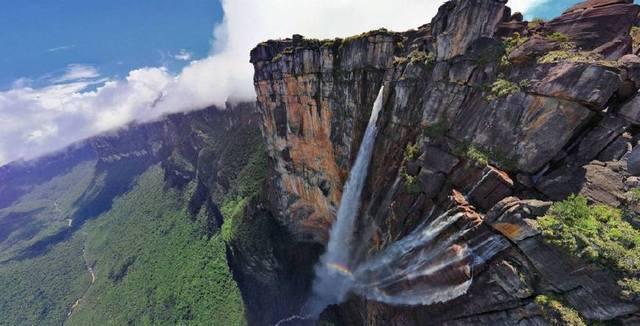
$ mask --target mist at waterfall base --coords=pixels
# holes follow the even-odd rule
[[[316,267],[312,295],[303,307],[300,316],[295,315],[281,321],[278,325],[296,320],[309,319],[317,319],[322,311],[330,305],[342,303],[351,292],[375,301],[396,305],[425,305],[452,300],[466,293],[472,282],[473,268],[485,263],[489,259],[508,247],[507,241],[497,235],[483,238],[467,237],[474,226],[460,227],[463,212],[454,209],[446,212],[437,217],[425,216],[421,225],[405,237],[391,244],[371,258],[363,260],[352,257],[354,227],[361,203],[360,198],[364,187],[377,133],[377,124],[378,116],[383,106],[384,85],[380,90],[374,104],[369,122],[355,163],[346,182],[335,222],[332,227],[327,248]],[[354,267],[355,260],[360,262]]]

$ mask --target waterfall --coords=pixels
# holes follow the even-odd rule
[[[304,305],[300,314],[281,320],[277,326],[298,321],[316,319],[327,306],[343,302],[349,293],[355,293],[372,300],[398,305],[424,305],[451,300],[467,292],[472,282],[474,268],[484,264],[491,258],[509,246],[508,242],[501,236],[471,235],[474,223],[464,226],[464,211],[450,210],[431,220],[435,210],[435,205],[417,228],[401,239],[394,242],[370,258],[353,257],[353,239],[355,223],[360,209],[360,198],[365,183],[377,132],[377,119],[383,105],[383,86],[378,94],[356,159],[344,188],[336,219],[332,227],[327,248],[316,267],[311,298]],[[466,196],[471,194],[492,171],[488,171]]]
[[[509,247],[509,243],[502,236],[491,236],[486,238],[481,235],[468,238],[473,228],[469,227],[457,228],[464,213],[453,211],[447,211],[431,222],[420,225],[407,236],[393,243],[373,257],[359,265],[354,272],[354,292],[373,300],[398,305],[425,305],[448,301],[466,293],[472,282],[473,269],[484,264],[491,258],[503,250]]]
[[[336,219],[331,230],[327,250],[320,260],[319,264],[316,268],[316,277],[313,287],[314,295],[308,303],[306,308],[309,314],[316,316],[328,305],[342,302],[353,285],[353,277],[350,264],[351,245],[356,218],[360,207],[360,197],[365,183],[377,133],[377,119],[383,105],[383,98],[384,86],[382,86],[374,103],[371,115],[356,159],[344,188]]]

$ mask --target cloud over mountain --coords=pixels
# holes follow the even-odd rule
[[[16,81],[12,89],[0,92],[0,164],[21,158],[29,159],[107,130],[122,126],[131,121],[149,121],[167,113],[197,109],[213,105],[223,106],[227,100],[250,100],[255,97],[252,82],[252,68],[248,61],[250,49],[262,40],[289,37],[295,32],[314,38],[342,37],[381,27],[401,31],[416,27],[429,21],[443,1],[405,0],[390,1],[384,0],[272,0],[223,0],[224,20],[214,29],[212,53],[209,57],[193,61],[175,76],[162,67],[147,67],[131,71],[125,79],[116,79],[100,75],[98,67],[83,65],[70,65],[62,75],[50,79],[50,85],[33,89],[26,80]],[[514,10],[524,11],[543,0],[518,0],[511,4]],[[186,51],[175,56],[175,60],[190,60]]]

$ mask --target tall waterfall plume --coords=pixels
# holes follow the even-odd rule
[[[335,222],[332,227],[327,248],[315,269],[316,275],[313,285],[313,293],[302,309],[302,313],[282,320],[278,325],[300,320],[317,318],[327,306],[343,302],[351,292],[372,300],[397,305],[424,305],[448,301],[466,293],[472,283],[474,268],[485,263],[491,258],[509,246],[508,242],[500,236],[477,236],[472,235],[473,225],[464,226],[463,211],[454,208],[434,218],[429,214],[419,226],[406,236],[392,243],[371,257],[354,257],[354,230],[361,203],[361,194],[365,184],[377,133],[377,120],[383,105],[384,87],[381,87],[374,104],[369,122],[355,163],[346,182]]]
[[[313,287],[313,295],[306,308],[311,315],[318,315],[327,305],[342,302],[347,294],[353,287],[354,280],[351,271],[351,243],[353,239],[353,231],[357,214],[360,208],[360,198],[365,183],[377,133],[377,125],[378,116],[383,106],[384,86],[382,86],[374,103],[371,115],[356,159],[344,188],[340,206],[338,210],[336,219],[331,229],[329,242],[325,254],[320,258],[320,262],[316,269],[316,277]]]

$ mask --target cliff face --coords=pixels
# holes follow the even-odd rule
[[[322,45],[299,38],[289,42],[268,42],[252,51],[252,60],[256,67],[256,88],[263,118],[263,129],[269,152],[274,160],[274,178],[271,185],[278,190],[272,198],[273,207],[288,220],[284,221],[300,239],[319,242],[328,240],[326,233],[340,199],[342,185],[346,178],[368,119],[369,112],[382,81],[388,63],[401,39],[400,35],[373,32],[369,37],[355,40],[348,45],[344,45],[340,42],[328,42]],[[280,52],[292,52],[283,56]]]
[[[91,138],[60,152],[33,161],[13,163],[0,168],[0,289],[1,323],[13,325],[162,324],[193,324],[240,325],[244,320],[244,307],[240,292],[228,266],[225,231],[233,222],[229,207],[236,211],[238,198],[248,197],[259,191],[264,178],[266,156],[259,126],[259,118],[253,102],[229,106],[223,110],[212,108],[192,112],[173,114],[154,122],[130,125],[123,129]]]
[[[367,244],[369,256],[406,235],[420,223],[450,209],[463,211],[474,235],[482,239],[497,234],[509,241],[510,247],[473,272],[474,282],[467,294],[449,302],[429,306],[395,307],[353,297],[346,303],[328,310],[324,317],[343,324],[413,325],[436,324],[545,324],[548,319],[537,296],[552,293],[588,320],[617,320],[630,325],[638,321],[639,302],[621,298],[615,272],[590,264],[543,240],[536,220],[545,214],[552,203],[575,193],[586,196],[590,201],[639,213],[625,192],[636,186],[640,148],[636,146],[640,118],[636,93],[640,85],[640,58],[632,54],[633,42],[630,34],[640,8],[630,1],[594,0],[579,4],[549,22],[526,23],[499,0],[453,0],[443,5],[431,23],[403,34],[380,30],[345,39],[318,41],[296,35],[291,39],[260,43],[251,53],[262,128],[271,162],[265,207],[292,235],[290,247],[298,243],[325,244],[340,200],[341,191],[359,146],[378,89],[385,84],[385,104],[378,122],[379,130],[358,224],[358,242]],[[304,284],[312,275],[298,275]]]
[[[111,208],[113,200],[129,191],[137,177],[153,165],[160,164],[165,174],[166,187],[175,188],[189,193],[188,210],[194,220],[200,223],[209,236],[221,227],[223,218],[218,207],[232,187],[231,183],[247,163],[245,152],[263,154],[258,126],[259,117],[253,104],[245,104],[231,106],[225,110],[214,108],[187,113],[173,114],[155,122],[143,124],[134,124],[116,131],[91,138],[61,151],[32,161],[13,163],[0,168],[0,226],[5,224],[3,211],[40,186],[57,178],[61,178],[82,164],[96,166],[90,177],[90,187],[73,204],[73,214],[67,217],[74,222],[70,224],[56,212],[49,212],[50,204],[28,212],[23,224],[6,225],[0,245],[5,254],[15,251],[16,257],[28,257],[40,254],[53,244],[63,241],[81,227],[86,220],[97,217]],[[23,236],[20,231],[29,228],[30,233]],[[186,189],[189,183],[195,183],[195,189]]]
[[[94,148],[99,158],[99,164],[106,166],[128,161],[145,161],[149,164],[160,163],[164,169],[167,186],[182,189],[194,180],[197,185],[188,204],[191,214],[196,215],[202,208],[206,208],[207,220],[203,221],[209,235],[220,227],[223,222],[218,206],[222,204],[223,198],[232,186],[231,184],[245,164],[248,156],[245,152],[260,152],[262,146],[256,146],[260,134],[257,129],[259,118],[253,104],[244,103],[230,106],[222,110],[214,108],[188,113],[173,114],[157,122],[138,125],[118,131],[113,134],[93,138],[89,140],[90,147]]]

